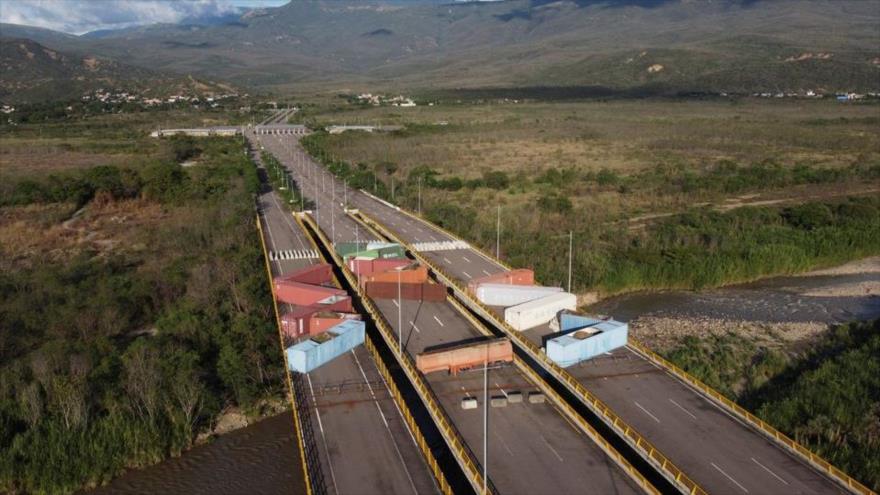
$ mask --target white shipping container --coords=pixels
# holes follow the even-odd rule
[[[538,299],[554,293],[558,293],[564,290],[559,287],[548,287],[532,285],[519,285],[503,284],[485,283],[479,285],[476,290],[476,297],[484,304],[492,306],[503,306],[507,307],[522,304],[526,302]]]
[[[505,309],[505,321],[518,331],[526,330],[549,322],[556,317],[560,310],[575,310],[577,305],[577,299],[574,294],[566,292],[560,292],[548,295],[544,297]]]

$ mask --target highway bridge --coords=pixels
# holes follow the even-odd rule
[[[655,493],[656,489],[608,445],[597,443],[595,431],[584,430],[577,421],[561,411],[559,399],[543,394],[552,392],[535,374],[529,374],[520,366],[498,367],[489,371],[489,395],[502,398],[511,393],[541,392],[546,401],[535,403],[525,401],[490,409],[488,425],[488,490],[501,493],[570,493],[586,491],[590,493]],[[303,194],[317,205],[310,216],[327,239],[327,244],[352,241],[378,240],[377,236],[348,215],[343,206],[348,194],[357,194],[308,158],[285,136],[261,136],[260,143],[287,167]],[[389,326],[389,333],[410,361],[426,347],[484,335],[490,333],[452,301],[440,302],[378,300],[374,302],[379,318]],[[478,477],[483,473],[483,422],[479,410],[466,410],[461,407],[462,398],[478,397],[482,403],[483,373],[479,371],[455,375],[430,374],[424,377],[431,397],[442,410],[438,412],[452,424],[455,436],[463,445],[463,464],[476,466]],[[476,491],[481,490],[480,479],[472,477]]]
[[[489,479],[494,490],[505,493],[585,492],[584,487],[594,487],[597,493],[646,490],[620,461],[610,462],[615,457],[570,414],[570,407],[576,407],[583,420],[602,421],[612,433],[638,453],[677,490],[690,493],[871,493],[866,488],[658,356],[638,342],[591,361],[564,369],[554,365],[538,350],[542,337],[551,331],[547,326],[518,332],[506,325],[496,308],[484,307],[463,289],[469,280],[511,269],[502,262],[416,216],[363,192],[349,189],[307,156],[294,136],[263,136],[260,143],[286,166],[307,196],[315,201],[314,224],[328,237],[327,244],[379,235],[403,243],[417,259],[432,267],[437,278],[451,288],[458,299],[492,326],[491,331],[509,336],[531,372],[519,366],[493,372],[493,394],[530,388],[565,390],[567,404],[549,403],[546,411],[509,407],[497,413],[490,438]],[[479,325],[456,308],[456,303],[425,303],[403,307],[403,324],[397,327],[398,309],[394,301],[376,301],[377,309],[392,331],[403,336],[404,354],[411,357],[427,346],[483,333]],[[430,388],[465,444],[472,462],[481,462],[479,420],[457,406],[461,398],[479,389],[478,377],[427,377]],[[344,204],[359,211],[357,215],[346,214]],[[570,439],[560,439],[567,427]],[[582,468],[590,473],[579,479]],[[547,462],[535,470],[535,462]],[[559,467],[548,461],[557,458]]]
[[[363,345],[307,375],[289,373],[297,404],[298,427],[303,438],[303,453],[314,493],[361,493],[365,486],[384,493],[416,494],[441,492],[416,443],[401,411],[397,406],[373,356]],[[276,192],[264,181],[258,200],[260,222],[267,250],[276,253],[290,249],[315,255],[296,259],[275,259],[269,262],[272,277],[279,276],[323,261],[307,234],[281,202]],[[280,305],[283,313],[293,308],[288,305]],[[259,156],[252,154],[253,160],[259,164]]]

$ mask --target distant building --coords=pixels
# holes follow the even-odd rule
[[[218,127],[195,128],[163,129],[151,132],[151,137],[166,137],[179,135],[183,135],[197,137],[209,137],[213,136],[230,137],[243,134],[241,127],[227,126],[216,126]]]

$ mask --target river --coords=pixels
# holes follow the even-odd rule
[[[304,492],[299,454],[295,441],[294,426],[291,412],[285,412],[216,438],[213,442],[193,448],[177,458],[169,459],[148,468],[128,471],[105,486],[85,493],[105,495],[155,494],[299,494]]]

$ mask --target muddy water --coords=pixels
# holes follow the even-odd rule
[[[294,427],[291,414],[286,412],[217,438],[212,443],[194,448],[175,459],[170,459],[149,468],[127,472],[106,486],[86,493],[90,494],[119,495],[157,493],[174,494],[302,494],[305,490],[302,481],[302,470],[295,442]]]
[[[824,274],[772,278],[753,283],[697,292],[687,291],[669,291],[650,293],[635,293],[606,299],[588,308],[592,312],[610,316],[623,321],[629,321],[641,316],[684,317],[696,317],[765,322],[811,322],[834,323],[880,317],[880,299],[875,290],[861,289],[880,285],[880,272],[872,266],[860,273]]]

